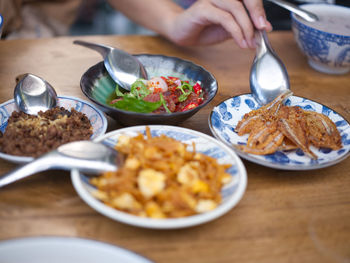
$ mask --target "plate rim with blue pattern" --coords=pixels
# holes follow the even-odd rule
[[[285,170],[310,170],[328,167],[336,164],[346,159],[350,154],[350,126],[346,119],[334,110],[322,104],[310,99],[293,95],[285,101],[286,105],[300,106],[306,110],[313,110],[317,112],[325,114],[331,119],[336,122],[337,127],[342,137],[343,148],[336,151],[332,151],[329,149],[318,149],[312,146],[312,150],[321,156],[321,159],[313,160],[304,154],[300,149],[292,151],[277,151],[276,153],[262,156],[243,152],[232,144],[244,144],[247,140],[248,135],[239,136],[234,130],[239,120],[241,120],[244,114],[251,110],[259,108],[260,106],[251,93],[244,93],[224,100],[217,104],[212,110],[208,119],[210,130],[215,137],[230,147],[241,157],[249,161],[271,168]],[[244,100],[245,105],[241,105],[242,100]],[[235,115],[234,120],[229,118]],[[332,156],[332,158],[327,158],[327,156]],[[334,153],[329,155],[330,151]],[[227,109],[228,105],[231,108]]]
[[[163,125],[142,125],[138,126],[133,126],[112,131],[94,140],[100,142],[112,147],[116,144],[119,136],[125,134],[131,136],[135,136],[140,132],[144,134],[147,126],[150,128],[152,136],[157,136],[164,134],[184,143],[188,144],[188,149],[192,151],[192,142],[195,142],[195,147],[197,152],[201,152],[218,159],[220,163],[229,163],[234,165],[226,171],[232,175],[234,179],[226,186],[221,190],[223,201],[219,206],[208,212],[185,217],[161,219],[145,218],[123,212],[108,206],[94,197],[92,193],[96,188],[89,183],[89,178],[75,169],[71,170],[71,179],[74,187],[79,196],[91,207],[101,214],[119,222],[134,226],[152,229],[173,229],[184,228],[205,223],[215,219],[227,213],[235,206],[236,206],[243,196],[247,185],[247,173],[244,164],[237,154],[229,147],[215,138],[203,133],[182,127]]]

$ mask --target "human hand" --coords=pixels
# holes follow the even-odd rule
[[[266,19],[265,11],[263,7],[262,0],[243,0],[243,2],[239,0],[197,0],[194,4],[184,11],[180,12],[171,19],[167,35],[170,40],[181,46],[206,45],[218,43],[228,39],[232,37],[241,48],[255,48],[254,31],[255,28],[261,30],[272,31],[272,26]]]

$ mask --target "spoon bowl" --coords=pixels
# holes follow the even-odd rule
[[[0,188],[4,186],[31,175],[45,170],[56,169],[68,170],[77,169],[85,173],[89,173],[96,174],[105,171],[115,171],[123,161],[122,156],[118,154],[118,152],[112,148],[100,143],[89,141],[75,141],[62,145],[56,149],[38,158],[33,161],[14,170],[0,177]]]
[[[111,47],[104,45],[98,44],[77,40],[72,43],[79,45],[81,45],[94,50],[98,52],[103,56],[104,60],[104,65],[107,71],[113,80],[124,89],[130,91],[132,85],[136,80],[141,78],[148,79],[147,73],[145,69],[138,59],[132,55],[122,50]]]
[[[264,105],[270,102],[274,99],[285,90],[290,89],[289,77],[286,69],[283,63],[276,53],[273,50],[268,40],[267,35],[265,31],[256,31],[257,44],[256,55],[253,62],[250,73],[250,87],[253,97],[258,101],[260,105]]]
[[[14,99],[16,103],[20,110],[28,114],[36,115],[40,111],[45,111],[54,107],[57,105],[57,94],[53,87],[46,81],[39,77],[29,73],[16,77],[17,83],[14,90]]]

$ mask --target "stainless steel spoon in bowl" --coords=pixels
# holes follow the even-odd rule
[[[319,20],[318,16],[313,13],[301,8],[298,6],[283,0],[267,0],[282,7],[294,13],[306,21],[311,22],[315,22]]]
[[[40,110],[45,111],[54,107],[57,105],[57,94],[53,87],[46,81],[39,77],[32,74],[24,74],[17,77],[17,83],[14,90],[14,99],[16,103],[20,110],[28,114],[36,115]]]
[[[138,78],[148,79],[147,73],[143,65],[139,62],[137,58],[126,52],[122,50],[111,47],[104,45],[98,44],[77,40],[72,43],[76,44],[81,45],[94,50],[98,52],[103,56],[104,60],[104,64],[107,71],[114,81],[118,84],[124,89],[130,91],[131,84],[133,84]]]
[[[250,73],[250,87],[253,97],[258,101],[261,106],[270,102],[285,90],[290,89],[289,77],[286,69],[283,63],[276,53],[273,50],[268,40],[267,36],[266,31],[262,30],[260,31],[256,31],[257,46],[256,51],[256,55],[253,62]]]
[[[11,183],[34,174],[45,170],[54,169],[70,170],[75,168],[85,173],[91,173],[96,174],[105,171],[115,171],[121,164],[123,160],[122,156],[117,151],[112,148],[100,143],[89,141],[77,141],[75,142],[71,142],[60,146],[56,149],[38,158],[33,161],[14,170],[0,177],[0,188]]]

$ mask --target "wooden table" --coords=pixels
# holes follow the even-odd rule
[[[215,221],[200,226],[178,230],[150,230],[125,225],[107,218],[94,211],[79,198],[72,186],[69,173],[61,171],[48,171],[0,189],[0,239],[32,236],[53,235],[79,237],[108,242],[137,252],[157,262],[292,262],[350,262],[350,158],[334,166],[314,171],[279,171],[244,161],[248,174],[248,184],[246,192],[239,204],[228,213]],[[69,95],[85,98],[79,87],[80,76],[91,66],[102,59],[96,52],[72,44],[72,37],[49,39],[0,41],[0,103],[12,99],[16,75],[28,72],[41,76],[54,86],[59,95]],[[223,100],[235,95],[249,92],[249,70],[255,52],[241,50],[231,41],[215,46],[196,48],[180,48],[159,37],[133,36],[93,36],[78,38],[118,47],[132,53],[147,53],[171,55],[191,60],[207,68],[218,79],[219,91],[213,102],[180,126],[211,134],[208,125],[208,115],[213,107]],[[350,117],[350,75],[335,76],[318,73],[310,68],[298,49],[291,32],[274,32],[269,35],[272,45],[287,67],[290,77],[292,90],[297,95],[313,99],[334,109],[349,121]],[[16,165],[0,160],[0,175],[12,169]],[[121,127],[109,118],[109,131]]]

